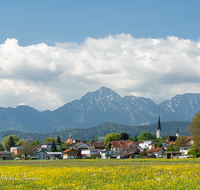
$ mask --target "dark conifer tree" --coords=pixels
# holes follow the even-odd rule
[[[53,140],[50,152],[57,152],[57,150],[54,140]]]
[[[56,142],[57,140],[57,143],[61,144],[61,141],[60,136],[58,136]]]
[[[137,135],[134,135],[133,140],[135,142],[139,141],[138,140]]]
[[[10,136],[6,149],[8,151],[10,151],[10,147],[11,147],[15,146],[15,142],[12,136]]]

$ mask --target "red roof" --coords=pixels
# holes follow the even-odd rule
[[[177,144],[176,143],[172,141],[172,142],[169,143],[169,145],[173,144]]]
[[[62,152],[65,153],[66,153],[75,149],[68,149]]]
[[[128,146],[132,144],[134,142],[132,141],[112,141],[111,144],[112,147],[115,148],[123,148],[127,146],[128,144]]]
[[[162,147],[160,148],[153,148],[147,151],[145,151],[146,153],[157,152],[161,150],[162,149],[164,148]]]

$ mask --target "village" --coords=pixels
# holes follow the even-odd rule
[[[89,159],[93,158],[110,159],[140,158],[168,158],[166,159],[175,158],[188,158],[188,152],[193,143],[192,137],[187,137],[186,142],[181,146],[178,152],[175,148],[176,140],[179,136],[179,132],[177,127],[177,133],[173,136],[168,136],[166,141],[162,141],[148,140],[141,141],[123,140],[113,141],[109,142],[108,146],[103,142],[91,142],[75,139],[70,135],[68,139],[63,142],[69,146],[61,149],[61,143],[60,138],[55,142],[47,142],[42,144],[38,144],[31,148],[26,145],[30,145],[33,140],[30,138],[26,139],[23,145],[20,143],[19,145],[10,147],[10,151],[1,151],[0,156],[1,160],[19,160],[23,159],[40,160],[70,159]],[[156,134],[157,139],[162,139],[162,133],[160,121],[160,116],[158,119],[158,125],[157,129]]]

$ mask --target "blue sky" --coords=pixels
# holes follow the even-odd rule
[[[80,0],[76,1],[62,0],[57,1],[47,0],[24,1],[9,0],[0,2],[0,107],[15,107],[19,104],[26,104],[39,110],[53,110],[72,100],[80,98],[89,91],[94,91],[104,86],[112,89],[122,96],[128,95],[139,96],[150,98],[159,105],[163,100],[170,99],[177,94],[192,93],[200,93],[200,18],[200,1],[172,0],[165,1],[107,0],[96,1],[92,0]]]
[[[193,1],[192,2],[184,0],[172,1],[148,1],[150,0],[143,1],[129,0],[125,1],[117,0],[101,0],[103,1],[85,0],[74,1],[64,0],[54,1],[50,0],[20,1],[9,0],[0,2],[0,21],[1,25],[0,36],[0,42],[2,43],[8,38],[15,38],[19,40],[19,44],[23,46],[44,42],[50,45],[54,45],[55,42],[83,42],[87,37],[96,38],[103,38],[109,35],[113,35],[122,33],[127,33],[136,38],[164,38],[168,36],[176,36],[180,38],[195,40],[199,40],[200,24],[200,13],[199,9],[200,5],[200,1]]]

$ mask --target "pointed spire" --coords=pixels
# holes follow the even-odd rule
[[[158,130],[162,131],[161,130],[160,117],[160,116],[159,114],[158,119],[158,126],[157,130]]]
[[[179,135],[179,131],[177,127],[177,129],[176,135],[178,138]]]

